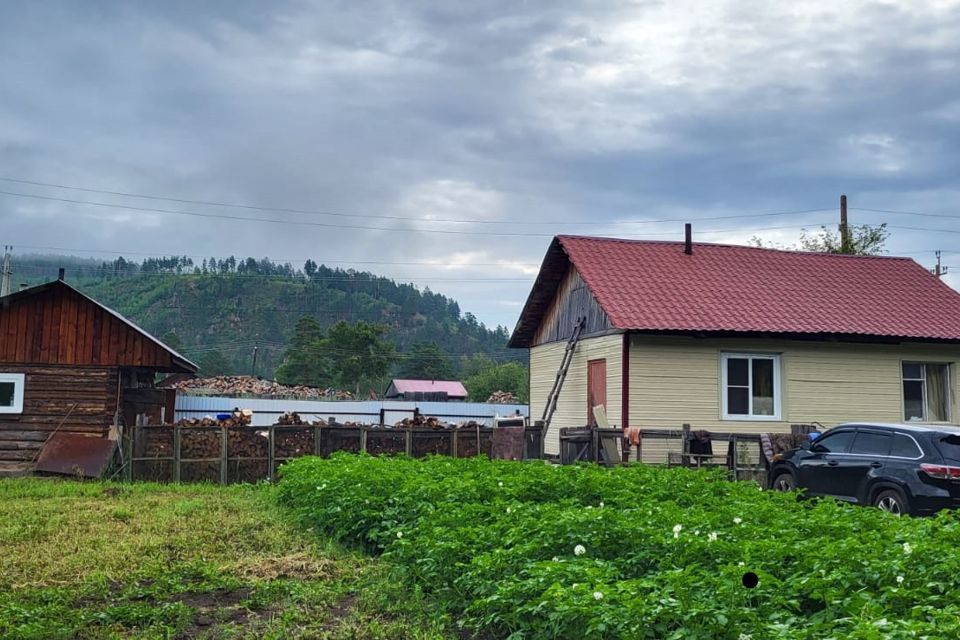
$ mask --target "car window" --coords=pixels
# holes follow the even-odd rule
[[[818,453],[842,453],[846,451],[853,437],[855,432],[851,431],[844,431],[829,434],[821,437],[816,440],[811,447],[811,450]]]
[[[890,451],[892,438],[890,434],[870,431],[859,431],[850,450],[851,454],[872,455],[877,455],[888,456]]]
[[[937,441],[938,447],[942,455],[946,458],[957,461],[960,461],[960,435],[949,435],[941,437]]]
[[[898,434],[894,435],[890,453],[891,456],[908,458],[918,458],[922,456],[922,452],[912,438],[904,434]]]

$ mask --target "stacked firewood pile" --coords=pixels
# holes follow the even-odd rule
[[[489,404],[519,404],[519,400],[512,392],[498,391],[494,391],[489,397],[486,402]]]
[[[317,388],[299,385],[293,386],[283,385],[276,382],[260,379],[250,376],[218,376],[218,377],[190,379],[176,384],[178,392],[188,395],[251,396],[287,398],[320,398],[328,400],[349,400],[353,398],[353,394],[348,391],[339,390],[330,388]]]
[[[417,415],[412,418],[406,418],[394,424],[395,428],[418,428],[445,429],[452,427],[449,423],[442,422],[438,417],[429,417],[421,415]]]
[[[216,426],[225,427],[246,426],[251,424],[253,413],[250,409],[234,409],[227,418],[223,419],[215,418],[211,416],[205,416],[202,418],[184,418],[176,422],[176,425],[182,427],[207,427]]]

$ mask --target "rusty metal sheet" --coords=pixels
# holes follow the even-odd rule
[[[493,430],[492,443],[491,458],[496,459],[519,460],[523,459],[524,433],[524,427],[521,426],[517,427],[498,427]]]
[[[106,438],[69,433],[54,433],[41,450],[35,471],[66,475],[77,477],[100,478],[106,470],[117,448],[117,442]]]

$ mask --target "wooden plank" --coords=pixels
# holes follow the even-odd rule
[[[30,343],[28,351],[28,359],[34,362],[39,361],[41,352],[43,332],[43,305],[39,304],[32,305],[32,313],[30,335]]]
[[[7,334],[9,326],[9,309],[0,308],[0,360],[5,361],[11,360],[10,359],[7,354],[7,350],[9,347],[9,342],[7,338]]]
[[[62,302],[62,297],[58,294],[52,297],[51,318],[49,325],[50,329],[49,352],[47,361],[56,363],[60,362],[59,357],[59,348],[61,324]]]
[[[61,360],[68,364],[76,364],[76,353],[75,353],[77,337],[77,322],[78,306],[76,298],[71,295],[64,298],[66,328],[64,344],[62,348],[62,355]]]
[[[134,336],[133,355],[133,361],[138,366],[144,366],[144,339],[139,336]]]
[[[90,362],[89,346],[87,342],[89,334],[88,321],[89,323],[89,315],[92,310],[91,306],[85,301],[78,302],[78,309],[76,323],[76,343],[74,351],[74,362],[80,364],[86,364]]]
[[[52,298],[48,296],[43,299],[41,304],[43,311],[43,320],[40,361],[45,363],[50,361],[50,346],[52,342],[52,324],[53,302]]]
[[[27,341],[26,337],[29,320],[28,311],[29,313],[28,305],[19,305],[17,316],[16,351],[16,360],[19,362],[25,362],[27,359]]]
[[[90,362],[93,364],[99,364],[105,360],[102,360],[103,333],[104,327],[102,310],[98,308],[93,308],[92,313],[90,344]]]

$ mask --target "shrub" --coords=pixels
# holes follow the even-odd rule
[[[960,574],[960,520],[952,511],[927,519],[897,518],[874,509],[854,507],[829,500],[798,502],[793,495],[759,491],[755,484],[727,482],[719,473],[637,466],[610,469],[439,457],[424,460],[338,455],[330,459],[302,458],[283,467],[280,497],[307,527],[392,559],[403,573],[469,628],[511,638],[855,638],[960,637],[960,609],[953,594]],[[741,580],[748,571],[760,577],[756,588],[746,588]]]

